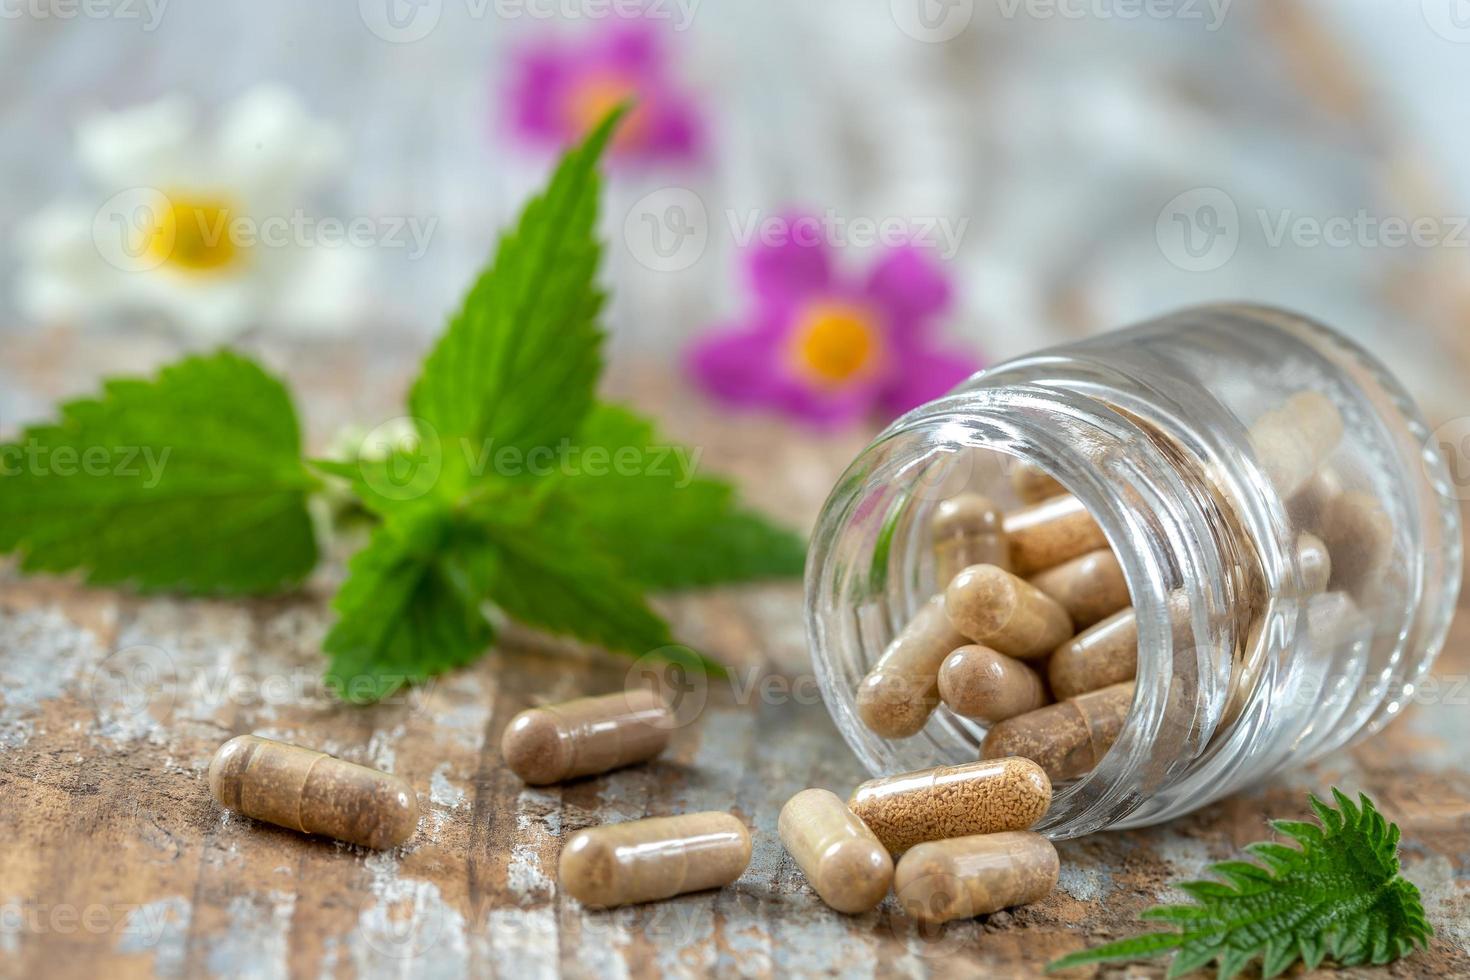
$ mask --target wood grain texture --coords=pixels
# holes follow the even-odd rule
[[[1136,931],[1139,910],[1171,895],[1167,884],[1268,835],[1265,817],[1304,816],[1306,790],[1366,790],[1404,828],[1406,873],[1421,887],[1437,934],[1432,950],[1384,971],[1347,971],[1350,976],[1470,976],[1470,779],[1462,747],[1470,740],[1470,627],[1462,616],[1438,668],[1438,692],[1366,744],[1162,827],[1063,843],[1061,887],[1039,904],[917,934],[889,900],[866,916],[844,917],[823,907],[777,839],[777,811],[786,798],[810,785],[845,794],[865,776],[829,721],[808,671],[798,583],[721,590],[661,602],[680,637],[735,663],[737,684],[710,688],[706,708],[656,763],[557,787],[527,789],[500,763],[500,731],[522,707],[620,686],[627,663],[514,630],[480,662],[386,704],[360,710],[317,694],[328,598],[341,574],[339,554],[296,595],[238,602],[146,598],[0,572],[0,975],[22,976],[397,976],[614,977],[654,975],[1032,977],[1054,956]],[[377,854],[225,814],[209,799],[203,772],[219,743],[246,731],[302,743],[405,776],[417,790],[426,813],[407,846]],[[591,914],[557,891],[554,868],[561,840],[593,823],[705,809],[730,810],[749,822],[756,840],[751,867],[733,887],[649,906]],[[670,433],[703,449],[705,465],[735,475],[757,505],[805,526],[865,434],[809,439],[760,421],[732,425],[661,372],[619,372],[612,385],[667,420]],[[390,418],[417,351],[390,335],[353,346],[250,341],[253,352],[289,375],[316,446],[342,421]],[[142,369],[172,353],[166,339],[48,332],[12,344],[0,380],[38,403],[90,387],[102,372]],[[1127,976],[1159,976],[1162,967],[1128,967]]]

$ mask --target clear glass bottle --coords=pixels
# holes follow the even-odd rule
[[[1017,464],[1045,471],[1088,507],[1120,561],[1138,622],[1138,654],[1134,702],[1116,742],[1090,773],[1057,785],[1052,808],[1038,829],[1056,838],[1153,823],[1190,811],[1288,765],[1298,765],[1378,730],[1403,708],[1445,640],[1460,584],[1460,522],[1444,464],[1408,394],[1372,356],[1319,324],[1278,309],[1213,305],[996,365],[895,422],[860,455],[834,489],[820,520],[807,567],[807,616],[814,663],[827,705],[847,741],[874,776],[975,760],[985,727],[939,706],[914,737],[886,740],[865,727],[856,711],[857,686],[895,635],[944,584],[937,581],[930,523],[937,505],[962,490],[976,490],[1009,507],[1019,506],[1010,477]],[[1335,566],[1325,592],[1297,549],[1303,531],[1325,539]],[[1296,406],[1327,403],[1340,415],[1340,426],[1281,427]]]

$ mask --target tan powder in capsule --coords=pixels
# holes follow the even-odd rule
[[[1041,658],[1074,634],[1072,623],[1065,609],[1030,583],[996,566],[978,565],[965,569],[951,582],[945,593],[944,606],[950,621],[957,630],[970,640],[1020,660]]]
[[[601,696],[581,698],[523,711],[513,718],[502,736],[502,755],[510,769],[529,785],[544,785],[578,777],[597,774],[652,758],[665,749],[675,724],[674,716],[659,693],[648,689],[636,688]]]
[[[855,789],[848,806],[892,853],[899,854],[924,841],[1029,828],[1044,815],[1051,801],[1051,783],[1038,765],[1026,759],[1008,758],[936,768],[867,781]]]
[[[1257,460],[1283,499],[1290,499],[1308,483],[1325,460],[1335,451],[1343,432],[1343,420],[1334,403],[1326,395],[1313,391],[1301,391],[1287,398],[1282,405],[1263,414],[1250,428],[1249,435]]]
[[[906,913],[926,923],[939,923],[995,912],[1001,909],[1039,901],[1054,889],[1059,878],[1059,859],[1053,844],[1039,834],[1022,831],[963,837],[919,844],[901,858],[895,879],[895,896]]]
[[[209,766],[207,778],[211,794],[222,806],[250,817],[309,834],[318,834],[376,849],[394,847],[411,837],[417,826],[419,811],[416,794],[408,783],[400,777],[342,760],[308,748],[251,735],[240,735],[219,747]]]
[[[973,493],[965,493],[941,502],[936,508],[931,524],[931,528],[936,564],[936,580],[942,588],[963,568],[980,563],[1009,567],[1009,548],[1002,526],[1002,512],[989,498]]]
[[[980,645],[965,645],[949,655],[941,666],[939,674],[939,689],[942,700],[955,714],[992,723],[1042,707],[1049,702],[1045,684],[1038,673],[1025,663]]]
[[[850,914],[865,912],[877,906],[888,892],[893,878],[893,862],[887,851],[875,836],[839,797],[827,790],[814,788],[797,793],[783,807],[778,818],[778,832],[781,840],[822,900],[835,910]]]
[[[564,890],[586,906],[605,908],[665,899],[680,894],[724,886],[736,880],[750,864],[751,840],[745,824],[731,814],[711,811],[668,817],[658,817],[585,829],[573,834],[560,854],[558,882]]]
[[[1128,682],[1084,694],[999,723],[990,729],[981,746],[982,758],[992,759],[1020,756],[1036,762],[1053,782],[1073,778],[1092,770],[1116,741],[1133,702],[1134,682]]]
[[[1365,604],[1370,601],[1370,593],[1388,566],[1393,550],[1394,528],[1392,520],[1376,497],[1361,491],[1346,491],[1329,501],[1322,523],[1322,536],[1331,555],[1332,563],[1331,589],[1346,591]]]
[[[1108,545],[1106,538],[1089,511],[1076,497],[1068,494],[1008,513],[1002,524],[1010,546],[1011,570],[1022,576],[1029,576]]]
[[[946,614],[944,597],[936,596],[929,600],[891,643],[859,686],[857,693],[857,714],[869,729],[886,738],[910,737],[921,730],[938,702],[938,670],[945,657],[967,641],[953,626]]]
[[[1030,583],[1062,605],[1079,629],[1090,626],[1130,605],[1130,595],[1120,563],[1110,547],[1093,551],[1035,575],[1029,579]]]
[[[1066,489],[1056,480],[1038,467],[1028,463],[1016,462],[1011,472],[1011,481],[1013,489],[1022,502],[1028,504],[1040,502],[1049,498],[1066,494]]]

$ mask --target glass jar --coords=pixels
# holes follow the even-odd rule
[[[875,776],[975,760],[986,727],[939,704],[913,737],[887,739],[866,728],[857,711],[858,685],[896,635],[945,584],[937,580],[931,524],[938,504],[963,490],[977,490],[1007,509],[1017,508],[1015,469],[1047,474],[1088,508],[1121,565],[1136,617],[1138,654],[1132,705],[1112,746],[1089,773],[1057,783],[1052,808],[1037,829],[1055,838],[1158,822],[1200,807],[1288,765],[1299,765],[1378,730],[1402,710],[1443,644],[1458,594],[1461,563],[1458,511],[1443,462],[1408,394],[1372,356],[1337,334],[1301,316],[1262,307],[1212,305],[1000,364],[896,421],[857,458],[832,492],[817,526],[807,571],[807,618],[815,667],[829,710],[850,746]],[[1320,582],[1300,550],[1303,532],[1326,541],[1334,570]]]

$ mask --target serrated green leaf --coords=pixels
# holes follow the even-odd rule
[[[548,519],[573,525],[604,553],[615,557],[627,576],[648,589],[671,589],[800,575],[805,561],[805,545],[797,536],[736,505],[734,490],[727,482],[696,474],[697,454],[658,438],[652,422],[625,408],[602,403],[591,412],[567,461],[567,471],[558,475],[547,513]]]
[[[378,527],[368,545],[351,559],[348,577],[332,604],[339,617],[322,645],[331,658],[326,681],[343,699],[360,703],[375,702],[404,686],[472,661],[487,649],[494,635],[480,608],[482,598],[468,569],[469,557],[452,544],[452,529],[441,526],[421,530],[416,543],[406,540],[388,526]]]
[[[652,653],[658,659],[678,661],[707,673],[722,675],[725,669],[716,662],[675,644],[666,622],[650,610],[640,590],[626,580],[615,562],[590,547],[574,527],[546,522],[533,533],[526,528],[503,529],[487,524],[483,546],[476,548],[473,575],[485,594],[506,614],[523,623],[637,657]]]
[[[145,590],[170,590],[199,594],[265,593],[300,581],[315,564],[317,552],[305,500],[314,482],[300,460],[300,430],[285,386],[251,360],[230,352],[187,358],[163,369],[154,380],[124,379],[106,381],[100,396],[62,404],[57,423],[25,429],[17,442],[0,448],[0,552],[21,551],[23,569],[30,572],[86,571],[87,581],[97,584],[128,583]]]
[[[1156,955],[1175,949],[1179,944],[1179,935],[1172,933],[1152,933],[1117,941],[1098,947],[1073,953],[1055,960],[1046,967],[1047,973],[1100,962],[1138,959]]]
[[[1140,958],[1176,949],[1168,974],[1173,978],[1215,961],[1221,979],[1239,975],[1254,958],[1261,957],[1264,976],[1278,976],[1300,957],[1312,969],[1328,954],[1344,965],[1387,962],[1426,944],[1432,934],[1417,889],[1401,876],[1397,854],[1398,828],[1387,822],[1365,795],[1355,802],[1334,789],[1335,809],[1311,797],[1320,827],[1285,820],[1272,822],[1275,828],[1302,843],[1298,849],[1267,841],[1246,848],[1265,862],[1265,867],[1230,860],[1209,869],[1227,881],[1186,882],[1178,886],[1196,900],[1195,904],[1155,907],[1142,917],[1176,924],[1179,932],[1143,935],[1137,954],[1129,954],[1131,939],[1069,956],[1052,965],[1052,969],[1110,960]]]
[[[451,494],[458,491],[460,479],[475,475],[460,472],[466,456],[508,447],[524,454],[574,436],[591,405],[602,362],[603,333],[596,322],[604,297],[594,282],[601,249],[594,234],[600,182],[595,167],[621,112],[611,113],[580,146],[565,154],[545,191],[527,203],[516,227],[501,239],[492,264],[478,279],[427,360],[410,394],[410,409],[423,428],[445,442],[445,475]]]

